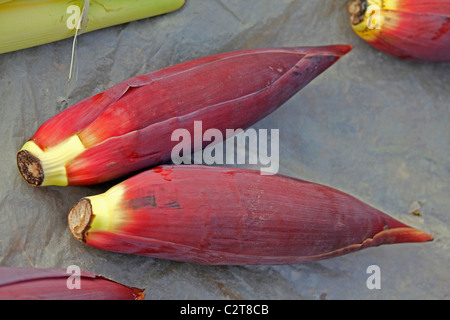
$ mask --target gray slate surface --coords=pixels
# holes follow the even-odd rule
[[[0,55],[0,135],[3,147],[0,156],[0,266],[66,267],[73,264],[131,286],[146,288],[147,299],[450,299],[450,242],[449,238],[450,214],[450,128],[449,124],[450,86],[450,64],[420,64],[402,61],[376,51],[355,35],[350,26],[345,0],[298,1],[292,0],[187,0],[185,7],[173,13],[81,35],[78,42],[78,79],[69,84],[66,80],[70,63],[71,39],[16,52]],[[130,77],[210,54],[255,47],[328,45],[338,43],[353,44],[355,49],[275,112],[255,125],[254,128],[280,129],[280,173],[328,185],[353,195],[404,222],[435,236],[432,243],[383,246],[320,262],[285,266],[245,266],[209,267],[101,251],[78,243],[67,229],[67,213],[80,198],[105,191],[110,185],[62,188],[58,187],[34,188],[27,185],[17,173],[15,154],[45,120],[71,105]],[[370,290],[366,287],[367,267],[374,264],[381,268],[381,290]],[[420,207],[420,217],[409,213]]]

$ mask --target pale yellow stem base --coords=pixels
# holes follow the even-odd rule
[[[113,231],[117,230],[121,223],[121,204],[125,191],[124,187],[120,184],[113,187],[104,193],[97,195],[84,198],[89,200],[91,204],[93,217],[91,223],[90,230],[94,230]]]
[[[43,151],[34,141],[27,141],[19,152],[26,151],[39,160],[39,164],[41,167],[43,174],[43,180],[40,186],[47,186],[51,185],[60,186],[67,186],[69,183],[66,170],[66,165],[75,158],[86,150],[78,135],[73,135],[56,146]]]

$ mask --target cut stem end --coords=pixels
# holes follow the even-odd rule
[[[68,220],[69,228],[73,236],[80,242],[85,243],[86,241],[86,236],[87,232],[90,228],[93,217],[92,211],[92,207],[91,203],[89,199],[84,198],[79,201],[71,210],[68,216]]]
[[[31,153],[25,150],[20,150],[17,155],[17,162],[18,168],[22,176],[27,183],[34,186],[40,186],[44,180],[44,172],[41,164],[39,159],[31,154]]]
[[[367,0],[355,0],[350,2],[347,8],[351,16],[350,19],[352,25],[357,25],[364,21],[365,17],[365,14],[367,10]]]

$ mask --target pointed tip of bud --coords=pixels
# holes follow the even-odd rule
[[[72,207],[68,216],[68,222],[70,231],[75,238],[82,243],[86,242],[86,234],[90,227],[92,220],[93,216],[92,211],[92,207],[91,203],[89,199],[84,198],[79,201],[76,205]]]
[[[352,50],[354,48],[353,45],[347,45],[339,44],[341,45],[336,45],[332,46],[332,51],[337,55],[342,56],[346,54]]]
[[[143,289],[132,287],[129,289],[133,290],[134,299],[137,300],[145,300],[143,299],[147,296],[146,295],[144,292],[145,290]]]
[[[434,241],[434,237],[431,235],[420,230],[413,228],[409,228],[411,229],[407,231],[404,239],[410,242],[429,242]]]
[[[17,163],[19,171],[22,176],[27,183],[34,186],[40,186],[44,180],[44,172],[39,159],[31,154],[31,153],[25,150],[20,150],[17,155]]]
[[[405,227],[401,228],[396,228],[383,231],[377,234],[374,238],[375,242],[378,243],[394,244],[395,243],[410,243],[429,242],[434,240],[434,237],[424,232],[414,228],[410,227]]]
[[[331,45],[320,46],[310,47],[297,47],[291,48],[295,51],[296,50],[301,50],[299,51],[310,55],[317,56],[334,56],[341,57],[345,55],[351,51],[354,47],[353,45],[343,44],[335,44]]]

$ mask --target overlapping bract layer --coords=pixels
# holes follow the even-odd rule
[[[286,264],[308,262],[338,256],[369,247],[394,243],[431,241],[431,236],[404,224],[351,196],[332,188],[280,175],[264,176],[257,171],[233,168],[190,165],[186,166],[163,166],[152,169],[128,179],[100,195],[85,198],[73,207],[69,215],[69,226],[75,238],[88,245],[106,250],[202,264]]]
[[[357,0],[350,3],[349,10],[352,15],[351,20],[353,28],[358,35],[378,50],[402,59],[424,62],[450,62],[450,0]]]
[[[53,268],[26,268],[0,267],[0,300],[142,300],[145,296],[142,289],[126,286],[90,272],[82,271],[76,276],[79,283],[76,287],[72,287],[71,275],[64,270]]]
[[[93,184],[111,180],[143,168],[157,165],[170,160],[171,151],[177,142],[171,141],[171,134],[176,129],[184,128],[193,133],[194,121],[202,121],[204,131],[213,128],[221,130],[232,129],[245,129],[275,110],[350,50],[352,46],[336,45],[335,46],[255,49],[219,54],[187,62],[144,75],[134,77],[90,98],[84,100],[56,115],[43,124],[18,154],[18,166],[25,179],[32,185],[74,185]]]

